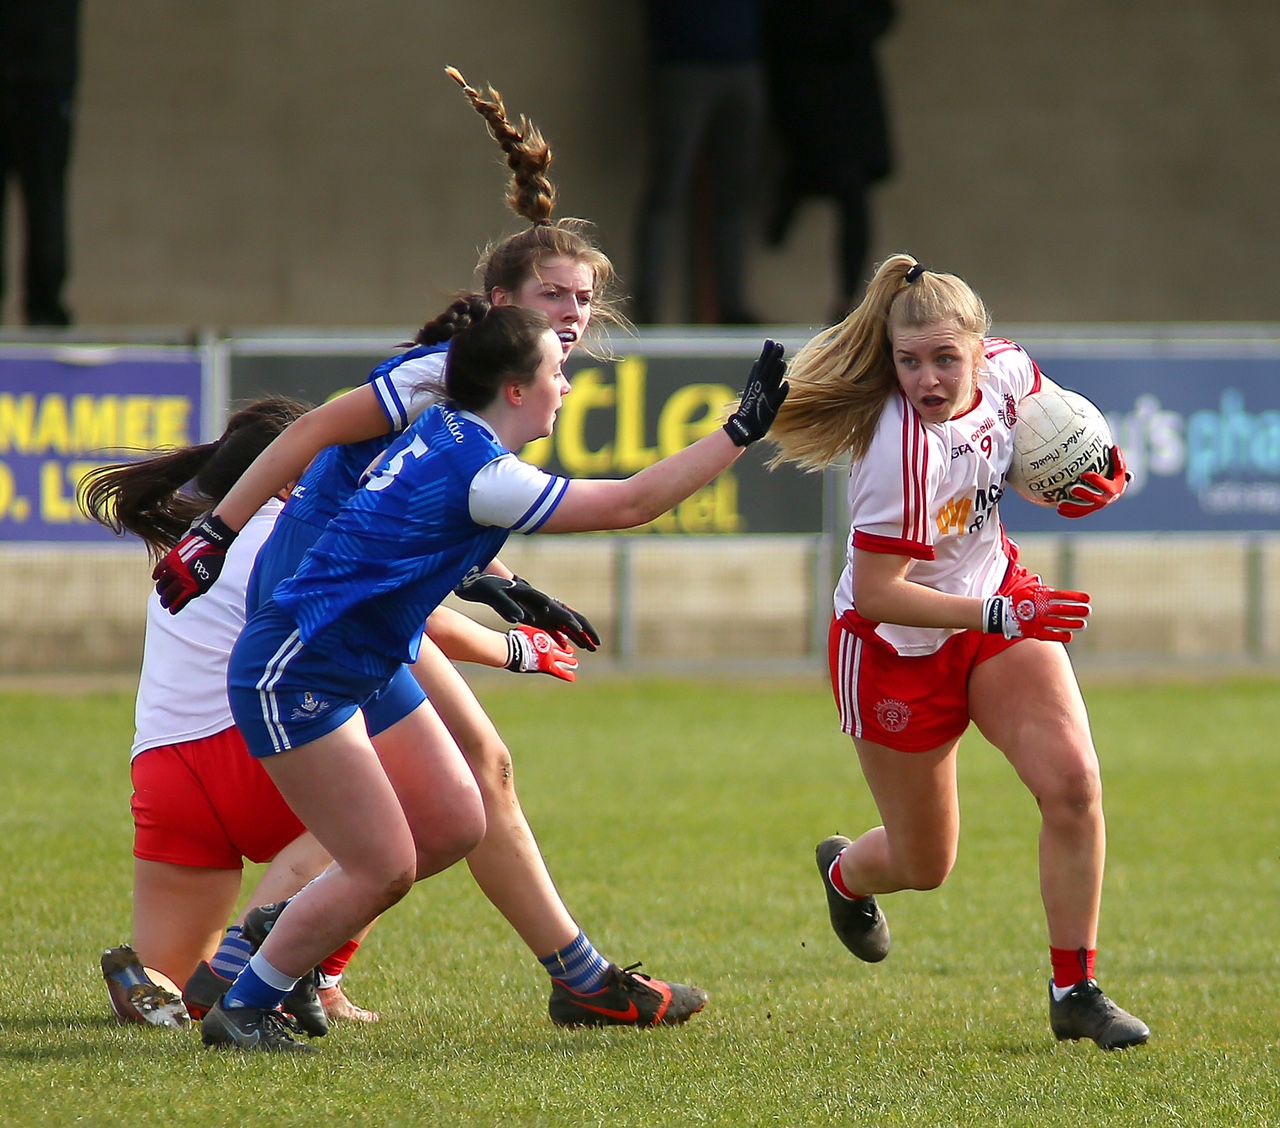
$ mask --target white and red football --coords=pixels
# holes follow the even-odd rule
[[[1037,505],[1051,507],[1070,498],[1070,488],[1079,482],[1082,474],[1091,471],[1107,476],[1111,473],[1111,451],[1113,442],[1109,426],[1101,411],[1081,394],[1045,384],[1041,390],[1025,397],[1018,403],[1013,455],[1006,481],[1018,494]]]

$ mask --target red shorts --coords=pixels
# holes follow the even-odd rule
[[[305,829],[281,796],[262,765],[250,755],[237,728],[232,727],[207,738],[149,749],[134,757],[130,770],[134,789],[131,804],[135,825],[134,856],[140,859],[196,867],[242,870],[244,857],[254,862],[267,862]]]
[[[936,653],[923,656],[901,656],[875,632],[876,624],[851,611],[833,621],[829,633],[829,662],[833,688],[843,732],[902,752],[926,752],[950,743],[962,735],[969,723],[968,682],[972,668],[1021,640],[969,630],[954,634]]]

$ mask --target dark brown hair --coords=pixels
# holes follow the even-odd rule
[[[118,534],[133,533],[144,541],[153,559],[159,559],[180,540],[194,520],[217,505],[259,454],[293,421],[308,411],[305,405],[283,397],[270,397],[253,402],[232,415],[221,438],[213,442],[180,448],[138,461],[99,466],[88,472],[80,482],[78,500],[83,513]]]
[[[413,343],[420,346],[429,346],[449,341],[460,331],[486,315],[491,307],[489,299],[480,293],[458,294],[445,310],[423,326],[417,333]]]
[[[449,401],[466,410],[479,411],[490,405],[505,382],[513,378],[522,384],[532,381],[542,360],[542,338],[550,329],[550,323],[543,311],[517,306],[495,306],[453,336],[445,368],[445,385]]]

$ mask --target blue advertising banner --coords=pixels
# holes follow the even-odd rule
[[[1114,439],[1123,448],[1133,479],[1124,497],[1106,510],[1079,521],[1064,521],[1051,510],[1033,506],[1009,491],[1001,507],[1004,524],[1013,536],[1020,532],[1221,531],[1259,531],[1280,528],[1280,338],[1111,340],[1063,339],[1041,342],[1009,333],[1027,349],[1048,379],[1085,395],[1107,415]]]
[[[115,542],[111,532],[84,517],[75,501],[81,477],[93,466],[140,456],[160,448],[180,446],[202,441],[204,368],[201,351],[184,347],[0,345],[0,542]]]

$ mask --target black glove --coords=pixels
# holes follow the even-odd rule
[[[504,579],[472,569],[455,590],[455,594],[462,599],[487,605],[509,622],[527,624],[564,637],[574,644],[588,651],[596,651],[600,643],[599,635],[584,615],[540,591],[518,577]]]
[[[522,607],[510,594],[517,581],[485,573],[473,567],[454,590],[454,594],[464,600],[487,605],[508,622],[517,623],[525,621]]]
[[[220,575],[227,550],[238,534],[217,517],[209,513],[194,523],[186,534],[155,567],[152,574],[163,607],[175,614],[194,598],[207,592]]]
[[[761,438],[768,432],[789,390],[789,385],[782,380],[786,370],[782,345],[766,339],[759,359],[753,365],[738,406],[725,424],[724,429],[735,444],[743,448]]]

